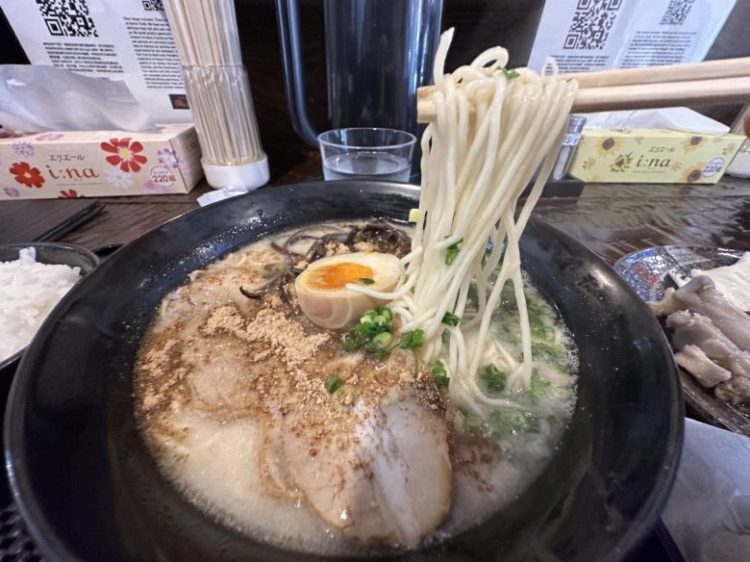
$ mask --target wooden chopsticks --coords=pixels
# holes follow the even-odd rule
[[[731,103],[743,103],[750,100],[750,76],[706,80],[700,80],[677,82],[670,82],[587,88],[579,89],[572,110],[579,112],[650,108],[661,107]]]
[[[580,88],[601,87],[691,81],[746,76],[750,76],[750,57],[736,58],[675,65],[625,69],[608,70],[588,72],[561,74],[561,78],[577,80]]]
[[[573,111],[586,112],[610,110],[651,108],[684,105],[695,105],[733,103],[747,103],[750,99],[750,57],[677,65],[568,74],[561,74],[560,78],[578,80],[579,88],[573,106]],[[435,109],[429,98],[433,87],[419,88],[417,102],[418,122],[425,123],[435,119]]]

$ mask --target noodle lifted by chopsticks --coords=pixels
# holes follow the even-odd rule
[[[477,369],[488,356],[507,369],[509,389],[527,388],[531,380],[531,334],[523,287],[519,247],[520,236],[551,172],[564,134],[578,84],[557,79],[553,62],[552,75],[541,76],[525,68],[514,71],[505,70],[509,54],[499,46],[481,53],[470,65],[461,67],[451,74],[443,74],[444,63],[454,30],[442,34],[434,66],[435,87],[431,95],[438,118],[428,125],[422,137],[422,178],[419,214],[412,242],[412,252],[403,259],[406,276],[395,292],[372,295],[392,299],[391,309],[400,318],[402,331],[424,329],[423,359],[429,362],[442,357],[450,378],[449,391],[451,399],[483,416],[491,407],[517,407],[511,399],[486,397],[476,381]],[[511,282],[519,313],[523,356],[520,364],[488,334],[491,318],[500,301],[501,291],[506,282]],[[518,199],[539,169],[528,198],[515,218]],[[471,287],[476,287],[478,307],[466,307]],[[447,312],[461,319],[456,327],[444,322]],[[370,294],[367,288],[350,285],[352,289]]]

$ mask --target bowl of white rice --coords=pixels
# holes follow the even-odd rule
[[[56,243],[31,243],[25,244],[0,245],[0,370],[16,363],[51,310],[74,285],[97,266],[99,261],[95,254],[82,247]]]

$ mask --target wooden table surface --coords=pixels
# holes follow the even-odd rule
[[[537,206],[536,215],[577,239],[611,264],[625,254],[648,247],[670,244],[721,247],[750,250],[750,181],[726,177],[718,185],[657,185],[587,184],[579,198],[543,198]],[[100,199],[105,205],[103,212],[88,223],[65,236],[61,241],[82,245],[93,249],[104,245],[126,243],[164,222],[199,207],[195,198],[211,189],[205,184],[201,184],[188,195],[128,197]],[[319,164],[314,158],[311,165],[302,166],[276,180],[274,186],[321,178]]]

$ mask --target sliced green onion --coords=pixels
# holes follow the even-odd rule
[[[508,69],[504,67],[503,66],[502,71],[504,75],[507,80],[511,80],[520,76],[520,73],[513,69]]]
[[[416,349],[422,346],[424,342],[424,331],[421,329],[415,329],[417,330],[407,331],[402,333],[401,338],[399,345],[400,349]]]
[[[413,208],[415,209],[410,209],[408,217],[408,222],[411,223],[418,223],[421,217],[421,213],[419,209]]]
[[[490,394],[499,394],[505,389],[507,377],[506,373],[502,372],[493,364],[489,364],[479,369],[479,377],[484,386],[486,392]]]
[[[389,308],[385,307],[378,308],[367,311],[345,338],[343,344],[344,351],[351,353],[362,350],[371,358],[380,360],[388,356],[390,352],[389,346],[393,340],[392,328],[393,314]]]
[[[450,312],[446,312],[442,319],[442,323],[452,327],[454,327],[458,325],[460,321],[460,317]]]
[[[380,345],[384,347],[388,347],[392,343],[393,339],[392,333],[388,332],[381,332],[373,337],[373,341]]]
[[[386,318],[389,323],[393,320],[393,315],[392,310],[386,307],[381,307],[376,309],[378,315]]]
[[[535,433],[539,431],[539,420],[531,413],[512,410],[495,410],[490,413],[488,423],[495,437],[504,437],[526,433]]]
[[[331,373],[326,378],[324,382],[324,386],[326,390],[329,394],[335,393],[343,384],[341,379],[335,374]]]
[[[375,283],[374,279],[370,278],[363,278],[365,277],[357,279],[359,282],[365,285],[371,285]]]
[[[460,250],[460,246],[463,241],[462,237],[460,240],[446,248],[445,261],[446,265],[451,265],[455,260]]]
[[[436,384],[441,390],[445,390],[449,387],[450,379],[445,368],[444,364],[439,360],[434,360],[430,365],[430,370],[434,380]]]
[[[549,380],[542,378],[536,373],[532,375],[530,385],[530,390],[533,396],[538,397],[542,396],[546,394],[551,384]]]

